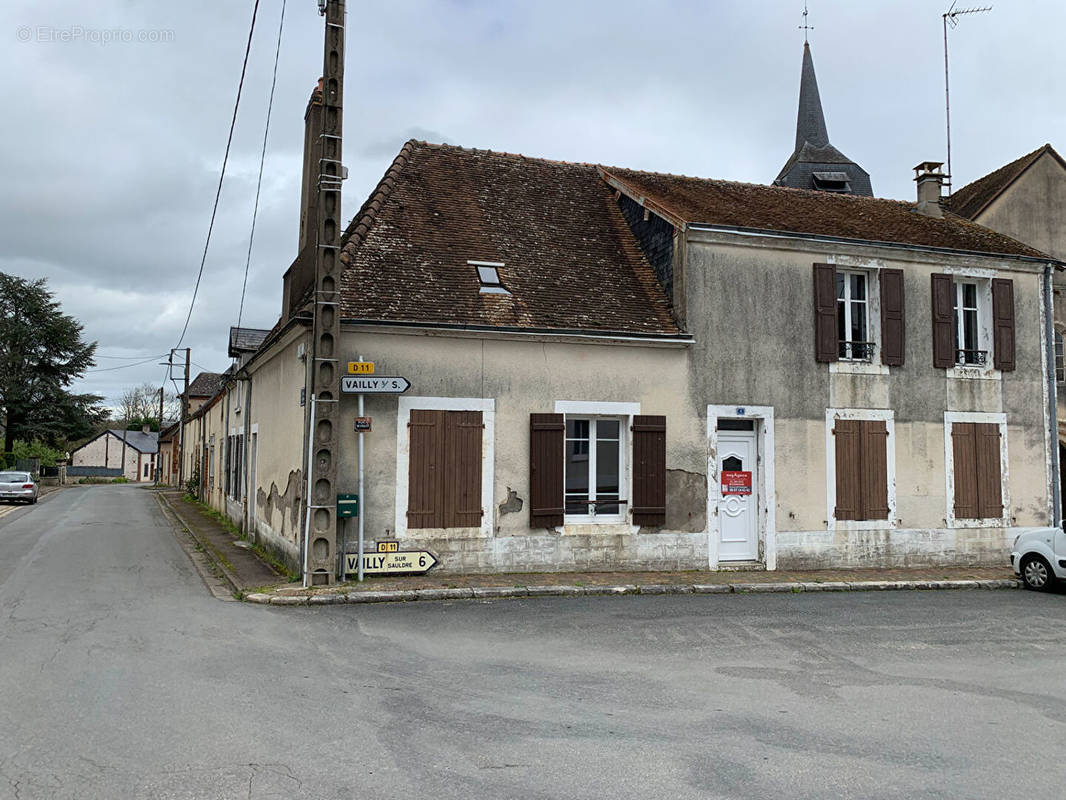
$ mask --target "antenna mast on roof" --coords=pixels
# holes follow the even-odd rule
[[[951,192],[951,177],[952,173],[951,158],[950,110],[949,76],[948,61],[948,40],[947,31],[949,23],[953,30],[958,24],[958,17],[967,14],[983,13],[992,10],[992,6],[961,9],[954,8],[958,0],[954,0],[949,10],[942,15],[943,21],[945,74],[945,99],[946,121],[947,155],[947,174],[944,180],[949,196]]]
[[[803,25],[797,27],[805,31],[804,32],[805,44],[808,43],[808,30],[814,30],[814,27],[807,24],[808,10],[806,1],[804,2],[803,19]]]

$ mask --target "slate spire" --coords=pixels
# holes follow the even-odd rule
[[[774,185],[868,196],[873,195],[869,174],[830,144],[809,42],[804,42],[795,145],[795,150],[775,180]]]
[[[813,61],[809,44],[805,41],[803,54],[795,147],[797,151],[801,150],[805,142],[810,142],[813,146],[823,147],[829,144],[828,135],[820,98]]]

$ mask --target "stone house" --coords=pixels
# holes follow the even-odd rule
[[[68,471],[72,477],[76,475],[96,474],[94,470],[102,470],[101,474],[113,474],[106,471],[121,469],[123,477],[132,482],[151,482],[155,480],[158,446],[158,433],[146,429],[141,431],[108,429],[71,452],[70,466],[76,469]]]
[[[315,457],[337,458],[337,493],[355,493],[360,459],[366,482],[360,506],[367,542],[394,540],[402,550],[429,549],[446,572],[630,569],[796,568],[1005,563],[1008,545],[1019,532],[1059,520],[1053,381],[1049,377],[1052,272],[1062,264],[1039,250],[941,209],[942,176],[933,164],[920,164],[915,204],[872,198],[858,171],[813,190],[692,178],[409,141],[349,224],[341,242],[336,361],[353,391],[364,386],[364,403],[343,392],[333,454],[315,449],[309,385],[313,282],[311,156],[306,157],[299,254],[284,276],[281,318],[253,349],[238,353],[219,394],[196,412],[205,497],[296,567],[308,562],[307,520],[337,500],[308,491],[308,463]],[[315,542],[337,566],[328,583],[342,574],[340,553],[353,550],[354,520],[341,521],[336,541]],[[209,472],[226,440],[234,483],[221,489]],[[825,129],[808,96],[796,140]],[[375,382],[391,380],[395,393],[369,393]],[[312,137],[316,96],[306,117]],[[356,418],[364,429],[361,460]]]

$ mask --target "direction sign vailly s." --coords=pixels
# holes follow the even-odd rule
[[[427,551],[405,551],[401,552],[387,552],[365,553],[363,557],[363,574],[418,574],[425,573],[438,563],[437,558],[431,553]],[[358,569],[358,553],[346,553],[346,573],[356,573]]]
[[[351,394],[401,394],[412,386],[406,378],[398,376],[350,375],[344,375],[341,380],[341,392]]]

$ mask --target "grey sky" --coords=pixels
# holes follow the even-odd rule
[[[713,2],[601,0],[349,2],[345,105],[345,218],[352,216],[407,137],[548,157],[763,183],[770,183],[792,151],[802,46],[801,2]],[[99,0],[91,4],[6,2],[0,14],[3,119],[0,158],[6,189],[0,197],[0,270],[31,278],[46,277],[67,312],[76,315],[100,344],[98,370],[133,362],[103,357],[165,354],[179,336],[201,256],[250,20],[252,0],[204,0],[175,3]],[[911,200],[913,164],[945,158],[942,14],[951,0],[810,0],[811,45],[832,143],[870,172],[876,195]],[[993,12],[966,17],[951,34],[953,161],[957,187],[1045,143],[1066,149],[1062,82],[1066,61],[1059,39],[1066,20],[1066,5],[1048,0],[996,2]],[[303,111],[321,66],[322,23],[313,0],[288,0],[276,96],[243,324],[271,328],[280,312],[281,276],[296,254]],[[245,91],[205,276],[187,338],[194,363],[219,372],[227,366],[226,331],[236,321],[281,0],[261,0]],[[161,381],[164,369],[151,365],[89,374],[76,388],[113,398],[130,384]]]

